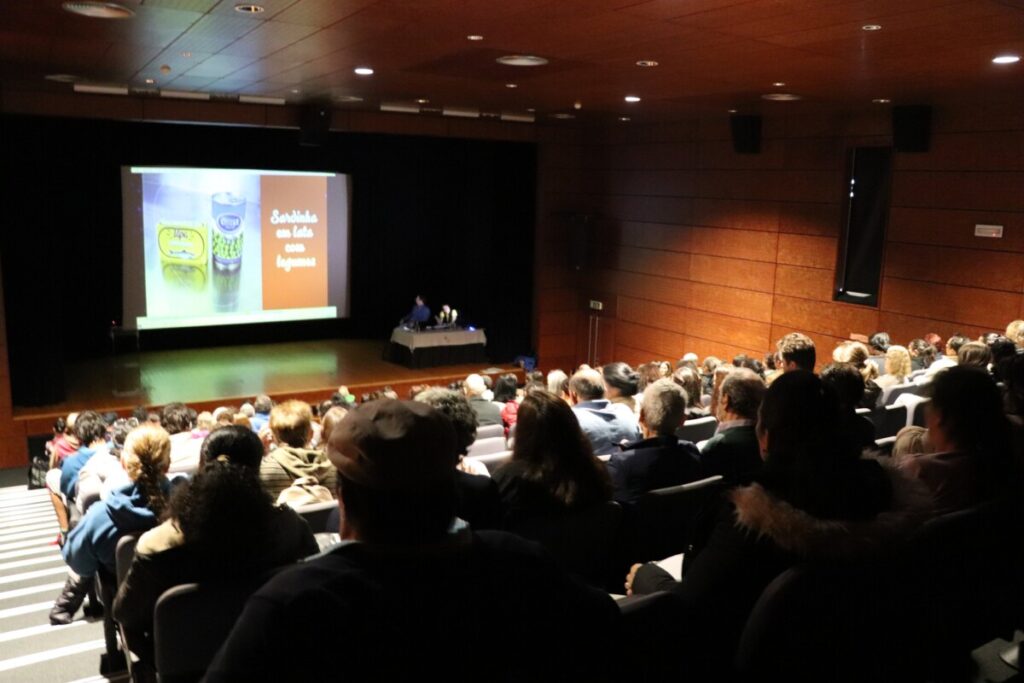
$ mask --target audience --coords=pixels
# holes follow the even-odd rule
[[[863,343],[854,341],[846,341],[839,345],[833,352],[833,360],[838,363],[849,363],[857,368],[863,380],[864,392],[860,404],[856,407],[865,408],[872,408],[876,406],[882,390],[875,380],[879,377],[879,367],[874,363],[869,361],[869,350]]]
[[[702,404],[702,383],[698,372],[692,368],[684,366],[677,369],[672,376],[673,381],[683,389],[687,399],[686,408],[686,419],[692,419],[707,417],[711,412]]]
[[[644,393],[639,422],[643,435],[643,440],[624,446],[622,452],[612,454],[606,466],[613,486],[613,499],[625,504],[631,503],[648,491],[686,483],[704,478],[705,474],[700,464],[700,454],[695,445],[677,438],[676,431],[686,421],[687,393],[671,379],[661,379],[648,386]]]
[[[556,516],[610,500],[612,491],[606,467],[597,458],[572,409],[565,403],[549,393],[537,392],[526,397],[520,408],[516,437],[510,461],[492,473],[505,508],[506,527],[513,527],[522,520]]]
[[[312,435],[311,412],[309,405],[301,401],[289,400],[275,406],[271,410],[269,426],[277,446],[263,457],[259,470],[259,477],[265,489],[276,503],[284,491],[298,482],[302,485],[320,485],[333,492],[336,484],[336,472],[323,451],[310,449],[306,447]]]
[[[892,342],[889,337],[889,332],[875,332],[868,341],[868,345],[871,350],[871,355],[867,357],[869,361],[875,364],[878,369],[879,374],[885,372],[885,352],[889,350],[889,346]]]
[[[885,373],[876,380],[876,384],[884,391],[898,385],[905,384],[911,372],[911,359],[909,353],[905,347],[897,345],[891,345],[886,352],[885,359]]]
[[[962,345],[958,351],[957,356],[957,362],[959,366],[964,367],[978,368],[987,371],[989,365],[991,361],[991,353],[989,348],[985,343],[979,342],[969,342]]]
[[[570,404],[569,391],[569,376],[563,371],[559,369],[548,373],[546,380],[547,391]]]
[[[502,424],[501,412],[499,406],[484,396],[488,390],[483,376],[476,374],[470,374],[464,382],[464,391],[470,405],[477,416],[478,426],[497,425]]]
[[[701,447],[699,459],[707,475],[720,475],[730,484],[748,483],[760,471],[762,464],[761,453],[755,430],[757,415],[766,390],[764,382],[751,369],[737,368],[728,372],[722,380],[715,415],[718,421],[715,435]]]
[[[110,451],[106,440],[107,434],[107,426],[101,415],[94,411],[87,410],[79,413],[74,423],[76,439],[81,445],[74,454],[64,459],[60,466],[59,485],[59,490],[68,504],[73,503],[76,499],[78,491],[78,484],[80,472],[89,460],[98,454],[106,454]],[[52,481],[53,477],[48,476],[48,481]]]
[[[937,354],[937,350],[933,346],[923,339],[919,338],[911,341],[908,345],[907,349],[910,355],[911,361],[911,371],[914,372],[927,369],[934,361]]]
[[[247,412],[244,405],[242,412],[246,414],[249,418],[252,431],[258,434],[263,429],[268,426],[270,419],[270,414],[274,405],[272,399],[267,395],[261,395],[256,397],[251,407],[252,413]]]
[[[856,410],[860,404],[864,394],[864,384],[862,376],[855,366],[849,363],[831,363],[823,369],[820,377],[823,384],[831,389],[836,397],[840,413],[839,437],[842,441],[860,449],[873,449],[875,445],[875,426],[867,417],[857,414]]]
[[[197,470],[199,463],[199,452],[202,440],[194,437],[193,433],[195,413],[185,404],[178,402],[174,402],[166,405],[160,413],[160,423],[170,436],[171,440],[171,456],[170,473],[175,474],[181,473],[190,474]]]
[[[794,332],[786,335],[777,342],[778,355],[781,360],[781,371],[786,372],[798,370],[813,372],[816,364],[816,352],[814,342],[804,334]]]
[[[638,407],[635,398],[640,375],[627,364],[622,362],[615,362],[604,365],[601,369],[606,389],[605,396],[612,404],[620,404],[628,408],[630,412],[637,413]]]
[[[943,355],[935,360],[928,368],[924,374],[914,381],[919,384],[924,384],[930,382],[939,371],[958,365],[958,354],[961,347],[970,340],[958,334],[950,337],[946,342]]]
[[[806,559],[839,560],[868,555],[889,538],[912,530],[915,519],[905,510],[893,510],[893,484],[879,463],[859,459],[859,450],[840,439],[839,409],[833,392],[809,371],[789,371],[769,386],[759,412],[757,434],[765,459],[764,468],[754,484],[731,490],[729,502],[705,547],[689,563],[680,583],[655,564],[633,565],[625,585],[630,595],[667,590],[681,597],[687,611],[685,622],[678,625],[677,639],[696,680],[729,669],[737,641],[751,609],[768,583],[785,569]]]
[[[494,388],[494,402],[499,405],[501,422],[504,426],[506,436],[512,426],[516,423],[518,407],[517,397],[518,393],[518,380],[514,374],[509,373],[499,377]]]
[[[608,650],[616,640],[619,611],[608,594],[579,584],[556,566],[536,545],[500,532],[472,532],[455,526],[455,438],[449,421],[425,404],[381,400],[355,409],[333,434],[327,450],[338,469],[343,543],[271,580],[252,597],[207,673],[207,681],[266,680],[318,680],[343,675],[351,680],[410,680],[436,671],[451,679],[552,680],[607,678],[604,658],[565,656],[570,653]],[[344,631],[324,657],[309,648],[340,628]],[[509,658],[495,655],[494,644],[528,643]],[[570,418],[568,406],[551,396]]]
[[[1011,340],[1015,344],[1020,347],[1024,347],[1024,320],[1017,320],[1012,321],[1008,324],[1004,335]]]
[[[130,648],[147,668],[153,668],[153,613],[156,602],[165,590],[179,584],[214,581],[256,581],[269,569],[291,563],[318,552],[319,548],[306,522],[287,506],[276,507],[258,479],[264,446],[251,430],[235,426],[227,426],[212,431],[202,444],[200,470],[188,484],[177,487],[170,500],[168,520],[144,533],[139,539],[133,564],[119,589],[113,605],[113,615],[124,631]]]
[[[928,439],[934,452],[905,458],[899,464],[909,476],[921,480],[934,494],[938,508],[942,510],[961,509],[1002,496],[1012,472],[1010,426],[1003,412],[1003,402],[995,382],[986,371],[964,364],[961,357],[961,365],[938,374],[930,385],[931,400],[925,410]]]
[[[588,368],[577,371],[570,380],[569,391],[572,410],[578,420],[579,424],[592,446],[593,453],[597,455],[606,455],[618,450],[621,443],[636,441],[640,438],[639,426],[633,412],[621,404],[613,404],[605,398],[605,387],[602,375],[593,369]],[[517,427],[517,440],[521,437],[521,433]]]

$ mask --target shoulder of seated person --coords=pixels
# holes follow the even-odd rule
[[[152,555],[184,544],[184,535],[171,519],[166,521],[144,533],[139,539],[136,548],[136,553],[143,555]]]

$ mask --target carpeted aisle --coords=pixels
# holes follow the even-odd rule
[[[29,490],[22,485],[0,488],[0,681],[26,683],[35,681],[58,682],[89,680],[104,681],[108,679],[98,676],[100,655],[103,651],[102,621],[86,619],[79,613],[69,626],[54,627],[49,624],[48,613],[65,580],[66,569],[55,541],[59,528],[46,490]]]

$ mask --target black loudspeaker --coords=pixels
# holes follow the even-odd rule
[[[760,116],[752,115],[731,115],[730,120],[731,135],[734,151],[740,154],[756,154],[760,152],[761,142],[761,126],[762,120]]]
[[[925,105],[906,105],[892,107],[892,121],[893,147],[899,152],[923,153],[929,151],[932,115],[932,107]]]
[[[331,122],[331,109],[329,105],[323,104],[307,104],[300,111],[300,145],[307,146],[321,146],[326,142]]]

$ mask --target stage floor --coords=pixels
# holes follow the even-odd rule
[[[156,406],[180,400],[200,410],[223,405],[238,405],[263,392],[277,399],[291,397],[310,401],[325,399],[343,383],[356,395],[390,385],[404,398],[411,387],[418,384],[446,384],[472,373],[498,369],[501,373],[522,371],[511,365],[498,365],[491,368],[481,363],[418,369],[411,369],[382,360],[385,340],[322,340],[314,341],[135,353],[113,356],[72,365],[66,369],[66,401],[50,406],[14,409],[14,419],[30,421],[29,434],[47,430],[56,416],[84,409],[127,411],[138,405]]]

